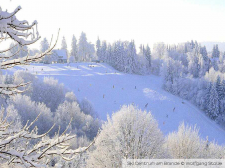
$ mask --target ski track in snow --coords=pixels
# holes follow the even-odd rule
[[[144,76],[125,74],[117,71],[106,64],[88,63],[75,63],[68,66],[65,64],[33,64],[26,66],[18,66],[6,71],[9,72],[14,72],[17,70],[26,70],[36,75],[40,78],[47,76],[55,77],[60,83],[64,83],[65,86],[74,92],[79,101],[86,97],[93,105],[102,120],[107,120],[107,114],[110,115],[114,112],[118,111],[123,104],[131,104],[133,103],[143,110],[151,111],[153,115],[156,119],[162,132],[166,135],[170,132],[177,131],[179,124],[183,122],[190,125],[197,125],[201,137],[204,138],[208,137],[210,141],[214,140],[220,144],[225,144],[225,131],[213,121],[208,118],[202,111],[190,103],[161,89],[162,83],[162,78],[152,75]]]

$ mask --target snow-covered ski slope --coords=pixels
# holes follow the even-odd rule
[[[98,113],[101,119],[106,120],[107,114],[111,115],[115,111],[119,110],[122,105],[127,104],[131,104],[133,103],[143,110],[151,111],[158,122],[160,128],[166,136],[170,132],[177,130],[180,123],[184,121],[186,124],[195,125],[195,123],[200,130],[200,135],[204,138],[208,137],[210,141],[214,140],[220,144],[225,144],[225,131],[214,122],[207,118],[203,112],[190,103],[167,92],[162,89],[162,78],[152,75],[144,76],[125,74],[115,70],[107,64],[87,63],[75,63],[68,66],[65,64],[34,64],[26,66],[19,66],[9,70],[11,71],[15,71],[19,69],[23,69],[35,74],[39,77],[50,76],[56,78],[60,83],[64,83],[65,86],[74,92],[79,101],[86,97],[91,102]]]

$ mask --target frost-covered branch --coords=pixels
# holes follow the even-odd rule
[[[37,29],[37,21],[34,21],[30,26],[29,24],[26,20],[20,21],[15,16],[17,12],[21,10],[20,6],[13,11],[15,12],[10,13],[6,11],[2,11],[1,6],[0,9],[0,35],[1,43],[3,40],[10,39],[15,40],[17,44],[4,50],[1,50],[0,53],[5,53],[10,50],[19,45],[21,48],[10,56],[0,55],[0,69],[6,69],[11,68],[17,65],[25,65],[32,62],[38,61],[44,57],[46,55],[50,55],[56,44],[57,44],[59,33],[59,32],[55,43],[51,48],[51,44],[49,47],[45,52],[31,56],[28,55],[24,57],[16,59],[13,59],[14,56],[18,54],[22,49],[23,51],[23,46],[31,45],[32,44],[36,42],[40,39],[39,33]],[[2,84],[0,87],[0,94],[9,95],[18,94],[16,93],[21,93],[24,91],[22,91],[17,88],[22,86],[20,85],[13,85],[9,86],[9,85]]]
[[[76,150],[69,149],[68,141],[75,138],[75,135],[72,135],[64,133],[60,135],[59,134],[53,138],[47,138],[47,134],[53,129],[54,125],[45,133],[41,135],[38,135],[36,129],[30,130],[30,128],[38,119],[41,114],[32,122],[29,125],[27,121],[27,123],[23,128],[19,129],[14,128],[12,123],[6,122],[8,117],[4,117],[3,112],[0,116],[0,158],[4,161],[2,162],[11,165],[22,165],[26,167],[45,167],[49,160],[51,156],[61,156],[64,160],[68,161],[73,159],[75,154],[80,154],[84,152],[90,148],[94,142],[94,141],[87,147],[80,148]],[[31,140],[35,140],[36,144],[30,144]]]

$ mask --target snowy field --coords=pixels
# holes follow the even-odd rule
[[[133,103],[143,110],[151,111],[153,115],[157,120],[160,128],[166,136],[170,132],[177,130],[180,123],[183,121],[187,124],[194,125],[196,124],[200,130],[200,134],[204,139],[207,135],[210,141],[214,140],[220,144],[225,144],[225,131],[219,127],[216,123],[207,118],[203,112],[198,109],[193,105],[165,91],[161,88],[162,84],[162,78],[155,76],[143,76],[124,74],[117,71],[105,64],[85,63],[79,63],[75,64],[71,64],[68,66],[65,64],[34,64],[27,66],[19,66],[11,69],[8,71],[25,70],[37,75],[40,79],[46,76],[51,76],[57,79],[61,83],[63,83],[68,89],[73,91],[79,100],[86,98],[92,103],[100,118],[106,121],[108,113],[110,115],[115,111],[119,110],[122,105],[127,104],[131,104]]]

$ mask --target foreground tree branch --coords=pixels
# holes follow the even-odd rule
[[[3,114],[0,119],[0,158],[2,158],[4,162],[10,165],[22,165],[28,167],[45,167],[48,162],[49,162],[50,156],[57,155],[62,157],[63,159],[68,161],[73,159],[75,155],[80,154],[84,152],[90,148],[94,141],[87,147],[79,148],[81,149],[73,150],[69,149],[68,141],[76,137],[77,136],[64,133],[60,135],[58,134],[55,138],[51,139],[47,139],[47,134],[53,129],[54,125],[45,133],[39,136],[34,129],[29,132],[29,128],[33,125],[40,115],[36,118],[37,119],[28,126],[28,124],[21,129],[17,130],[13,128],[12,123],[6,122],[7,118],[3,118]],[[35,140],[38,142],[32,146],[28,150],[28,146],[31,140]],[[23,142],[20,145],[19,142]]]
[[[6,39],[10,39],[16,42],[17,44],[7,49],[1,50],[0,53],[3,54],[15,47],[19,45],[22,48],[18,50],[18,51],[11,55],[10,56],[0,55],[0,69],[6,69],[11,68],[17,65],[25,65],[30,63],[33,62],[41,60],[45,55],[49,55],[56,45],[58,40],[59,35],[59,31],[55,44],[52,46],[50,45],[48,50],[43,53],[32,56],[27,55],[27,56],[17,59],[13,59],[13,57],[19,53],[23,47],[24,46],[30,45],[36,42],[40,39],[39,33],[37,29],[37,21],[35,21],[31,24],[29,26],[29,24],[26,20],[20,21],[17,19],[15,15],[21,10],[20,6],[13,11],[15,12],[10,13],[6,11],[2,11],[1,6],[0,9],[0,36],[1,42]],[[15,94],[25,92],[18,89],[19,87],[26,86],[26,84],[16,85],[7,85],[2,84],[0,87],[0,94],[9,95],[13,95]]]

